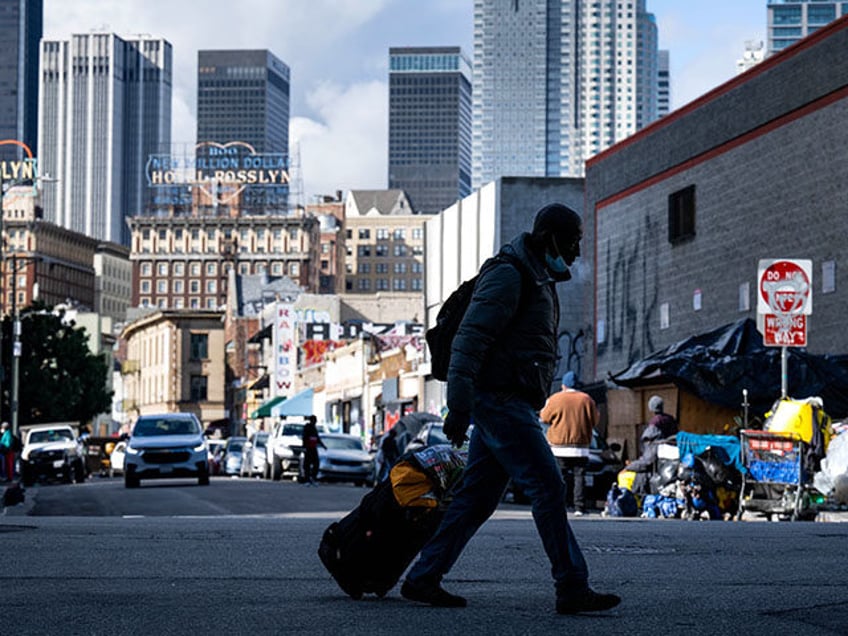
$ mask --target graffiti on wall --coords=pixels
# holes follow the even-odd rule
[[[635,362],[655,350],[650,328],[651,320],[657,320],[659,306],[657,243],[662,235],[662,229],[646,214],[638,231],[632,236],[616,235],[615,242],[607,239],[603,257],[605,264],[602,275],[606,278],[597,282],[605,291],[599,318],[605,321],[605,336],[603,342],[598,342],[598,356],[612,352],[624,353],[628,364]]]
[[[556,372],[554,376],[554,388],[558,387],[564,374],[568,371],[573,371],[576,377],[580,379],[586,355],[585,344],[586,339],[583,329],[574,334],[567,330],[561,331],[558,337],[557,345],[557,349],[559,356]]]

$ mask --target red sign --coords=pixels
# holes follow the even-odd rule
[[[807,326],[805,314],[787,315],[764,314],[763,319],[763,341],[765,346],[798,347],[807,347]]]
[[[808,315],[812,313],[812,261],[802,259],[798,260],[761,260],[759,268],[758,305],[758,313],[765,314],[796,314],[801,313]]]

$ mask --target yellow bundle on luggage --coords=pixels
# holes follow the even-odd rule
[[[394,496],[399,505],[406,507],[437,507],[439,503],[438,499],[433,491],[433,485],[430,479],[420,468],[415,466],[410,461],[401,461],[390,470],[390,479]]]
[[[821,398],[812,397],[802,400],[787,398],[781,399],[774,410],[766,414],[765,430],[769,432],[795,436],[808,444],[812,442],[815,426],[821,431],[825,450],[829,444],[831,434],[830,417],[823,411]]]

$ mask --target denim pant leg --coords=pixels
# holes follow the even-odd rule
[[[438,582],[450,570],[471,538],[497,507],[507,484],[508,476],[481,439],[479,428],[476,424],[471,434],[468,456],[461,486],[457,490],[434,537],[424,546],[419,558],[407,574],[407,578],[413,580],[429,579]]]
[[[500,402],[493,396],[484,396],[477,403],[474,411],[475,433],[479,427],[482,440],[507,473],[531,500],[533,517],[545,550],[551,564],[551,572],[559,592],[584,589],[588,584],[588,569],[580,547],[567,520],[566,505],[566,488],[561,469],[550,448],[538,419],[538,413],[529,403],[516,399]]]

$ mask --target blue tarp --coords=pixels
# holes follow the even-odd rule
[[[681,459],[688,453],[698,456],[711,447],[715,452],[715,457],[723,462],[726,466],[731,466],[741,473],[745,471],[744,465],[742,461],[740,441],[738,437],[733,436],[706,434],[702,435],[685,432],[678,432],[676,437],[679,455]]]

